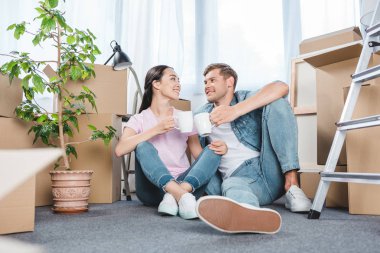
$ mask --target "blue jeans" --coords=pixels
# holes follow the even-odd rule
[[[155,206],[159,204],[165,193],[163,190],[167,183],[173,180],[177,181],[178,183],[185,182],[189,183],[193,189],[193,194],[198,198],[203,195],[205,188],[211,177],[215,174],[222,158],[207,147],[203,150],[195,162],[183,173],[175,179],[170,173],[159,157],[156,148],[149,142],[143,142],[138,144],[135,150],[136,156],[135,176],[136,182],[136,195],[143,204],[151,206]]]
[[[262,132],[256,134],[261,134],[262,142],[262,146],[260,152],[260,157],[249,159],[239,166],[230,177],[223,181],[218,171],[215,176],[211,179],[206,189],[207,194],[212,195],[222,195],[233,199],[242,203],[247,203],[255,206],[266,205],[271,203],[284,194],[284,174],[290,170],[299,169],[298,154],[297,123],[288,102],[284,99],[279,99],[264,107],[261,122]]]

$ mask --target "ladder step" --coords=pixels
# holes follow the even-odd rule
[[[356,129],[369,127],[378,126],[380,125],[380,115],[373,115],[375,116],[371,116],[363,118],[352,120],[335,123],[338,128],[337,130],[351,130]]]
[[[377,35],[380,31],[380,23],[378,23],[374,25],[373,26],[366,29],[366,31],[367,35],[372,36],[373,36]]]
[[[321,172],[321,180],[325,181],[336,182],[346,182],[361,183],[380,184],[380,174],[378,173],[359,173],[339,172]]]
[[[373,67],[365,70],[356,74],[352,75],[353,82],[357,83],[358,82],[363,82],[374,79],[380,76],[380,65]]]

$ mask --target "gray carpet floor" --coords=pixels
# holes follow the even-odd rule
[[[308,220],[306,214],[297,214],[291,213],[284,208],[284,199],[279,200],[269,207],[281,213],[283,222],[281,231],[275,235],[247,234],[230,235],[216,231],[199,220],[184,220],[178,217],[167,217],[159,216],[154,208],[143,206],[134,196],[133,201],[121,201],[111,204],[92,204],[88,213],[76,215],[61,215],[53,214],[49,207],[40,207],[36,209],[36,223],[34,232],[22,233],[7,236],[42,246],[47,252],[56,253],[66,252],[75,253],[92,253],[163,252],[203,252],[336,252],[380,252],[380,216],[349,215],[346,210],[334,209],[324,209],[319,220]]]

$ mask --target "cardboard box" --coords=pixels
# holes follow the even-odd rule
[[[351,82],[351,76],[355,71],[362,48],[361,42],[356,42],[340,46],[331,50],[323,51],[310,57],[303,59],[316,68],[317,98],[317,151],[318,157],[317,162],[321,165],[325,164],[329,153],[336,130],[335,123],[339,121],[344,104],[342,99],[344,86]],[[346,165],[347,163],[345,144],[338,160],[338,165]],[[374,54],[373,62],[379,62],[379,56]]]
[[[53,162],[63,154],[62,150],[58,148],[42,148],[38,149],[0,149],[0,163],[2,167],[0,171],[0,234],[30,231],[34,231],[35,193],[35,174],[39,171]]]
[[[13,79],[12,83],[9,82],[9,80],[8,76],[5,76],[0,74],[0,116],[9,117],[15,117],[15,113],[14,112],[16,107],[22,102],[22,98],[23,92],[21,86],[21,80],[17,78]]]
[[[47,147],[43,143],[39,142],[33,145],[34,136],[33,133],[28,135],[28,132],[31,126],[31,124],[15,118],[10,118],[0,117],[0,129],[2,130],[0,133],[0,149],[19,149],[36,148]],[[45,168],[36,175],[36,189],[35,206],[44,206],[52,204],[51,179],[49,172],[52,168],[50,165]]]
[[[358,27],[352,27],[315,37],[304,40],[300,43],[299,48],[300,54],[310,53],[311,52],[320,50],[332,47],[337,46],[351,42],[360,40],[362,39],[360,31]]]
[[[35,211],[35,177],[32,177],[16,189],[9,194],[4,198],[0,200],[0,234],[5,234],[21,232],[34,231]]]
[[[380,173],[380,158],[379,154],[380,146],[380,126],[353,130],[347,132],[347,147],[348,169],[349,172],[371,173]],[[349,212],[352,214],[363,214],[380,215],[380,185],[370,184],[359,184],[349,183]],[[380,115],[380,83],[377,78],[374,83],[362,86],[353,115],[353,119],[376,115]],[[348,88],[344,88],[345,96],[348,92]]]
[[[172,106],[174,106],[176,109],[184,111],[190,111],[191,109],[191,102],[188,100],[182,99],[178,99],[180,100],[174,100],[170,102]]]
[[[82,85],[86,86],[95,93],[96,97],[97,112],[100,114],[109,113],[119,115],[127,115],[127,99],[128,95],[127,90],[128,74],[128,70],[114,71],[111,66],[108,66],[95,64],[94,69],[96,77],[83,82],[81,81],[73,82],[69,80],[65,87],[71,92],[77,95],[83,90]],[[55,72],[49,65],[43,70],[48,77],[56,76]],[[85,103],[87,113],[96,113],[96,112],[89,103]]]
[[[94,170],[91,181],[91,191],[89,203],[111,203],[120,200],[121,190],[121,159],[115,156],[114,149],[118,141],[114,138],[109,146],[105,146],[102,140],[87,142],[77,145],[76,148],[78,155],[78,159],[72,158],[71,163],[71,167],[76,170]],[[71,142],[80,142],[86,140],[90,137],[92,132],[88,127],[89,123],[101,130],[106,130],[105,127],[109,125],[114,127],[117,131],[117,136],[121,136],[121,117],[119,117],[114,114],[89,114],[79,116],[78,121],[80,132],[78,133],[74,130],[74,137],[69,140]]]
[[[311,171],[303,171],[300,175],[300,186],[302,190],[303,190],[307,197],[313,199],[317,191],[320,180],[320,173],[324,167],[320,165],[314,165],[314,171],[310,170]],[[339,207],[348,208],[348,202],[347,183],[343,183],[331,182],[328,193],[326,197],[326,207]],[[347,167],[345,166],[337,166],[335,172],[347,172]]]

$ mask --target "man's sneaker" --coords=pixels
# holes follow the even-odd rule
[[[158,212],[161,214],[165,215],[169,215],[176,216],[178,212],[178,206],[177,202],[173,196],[169,193],[166,193],[163,198],[158,207]]]
[[[286,200],[285,201],[285,207],[291,211],[292,212],[309,212],[309,211],[311,207],[311,202],[306,196],[302,190],[297,186],[296,185],[292,185],[286,193],[285,196]]]
[[[198,218],[198,216],[195,209],[196,209],[196,200],[194,196],[190,193],[186,193],[182,195],[178,203],[179,209],[179,215],[184,219],[193,219]]]
[[[265,208],[260,208],[247,204],[242,204],[228,198],[219,196],[207,196],[199,199],[196,208],[199,218],[207,224],[220,231],[228,233],[257,233],[272,234],[277,233],[280,229],[282,220],[280,214],[273,210]]]

